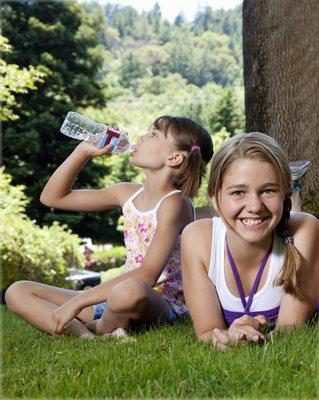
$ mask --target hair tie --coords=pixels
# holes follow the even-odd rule
[[[282,239],[282,243],[285,245],[290,244],[294,244],[294,240],[292,236],[283,236]]]
[[[201,148],[199,146],[195,145],[193,145],[191,149],[191,152],[196,151],[196,150],[201,151]]]

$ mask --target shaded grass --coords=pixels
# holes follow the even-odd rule
[[[261,345],[251,345],[234,349],[223,353],[206,344],[196,342],[190,321],[174,326],[165,326],[136,336],[137,341],[133,343],[112,339],[103,341],[99,338],[89,341],[71,338],[55,339],[37,331],[15,316],[3,306],[1,307],[3,332],[2,341],[3,365],[2,395],[6,397],[45,398],[181,398],[317,398],[318,344],[317,326],[304,327],[294,332],[278,335],[274,340]]]

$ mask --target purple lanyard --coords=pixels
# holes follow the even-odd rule
[[[227,242],[227,237],[225,240],[225,245],[226,251],[228,258],[235,280],[238,291],[240,295],[241,301],[244,308],[244,312],[249,312],[252,304],[253,298],[257,290],[261,277],[270,255],[272,250],[272,245],[265,256],[262,261],[258,271],[256,277],[249,295],[248,302],[246,302],[245,295],[240,277],[235,262],[233,258]]]

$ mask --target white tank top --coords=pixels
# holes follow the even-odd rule
[[[240,298],[233,295],[228,288],[225,277],[224,258],[225,260],[225,245],[226,227],[220,217],[213,217],[212,222],[212,245],[211,256],[208,275],[215,286],[222,309],[227,321],[227,310],[231,313],[238,314],[243,313],[243,306]],[[261,289],[254,295],[252,304],[250,310],[253,315],[262,314],[267,317],[268,313],[271,320],[278,315],[280,305],[283,293],[282,287],[273,285],[283,264],[284,258],[284,246],[279,238],[275,233],[272,251],[270,257],[268,274],[265,283]],[[245,300],[248,301],[248,296]]]

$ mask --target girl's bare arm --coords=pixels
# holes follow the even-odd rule
[[[39,200],[48,207],[66,210],[77,211],[97,211],[117,207],[121,207],[129,195],[136,189],[136,185],[127,183],[114,185],[104,189],[94,190],[73,190],[72,188],[75,180],[80,171],[88,160],[92,157],[106,154],[110,151],[110,146],[105,146],[102,150],[88,142],[83,141],[79,144],[71,154],[57,169],[53,174],[44,188]]]
[[[226,329],[225,321],[222,315],[220,304],[217,296],[215,288],[208,276],[212,238],[212,221],[208,219],[205,219],[195,222],[186,227],[182,236],[182,267],[184,292],[186,303],[192,319],[196,335],[199,340],[212,340],[213,334],[215,328]]]
[[[312,316],[315,310],[319,295],[319,223],[317,219],[309,214],[301,213],[295,213],[292,215],[291,228],[295,245],[302,256],[304,261],[301,268],[301,279],[305,295],[305,299],[301,300],[290,294],[284,293],[277,322],[276,330],[282,330],[291,329],[308,321]]]

